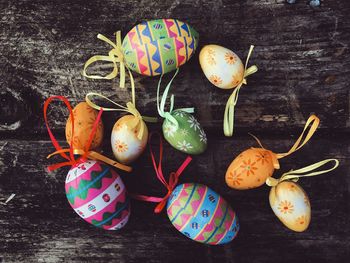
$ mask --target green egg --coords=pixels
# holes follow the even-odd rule
[[[201,154],[206,150],[207,146],[207,138],[205,133],[203,129],[197,120],[190,114],[186,112],[179,109],[180,110],[175,110],[170,114],[178,121],[178,127],[169,120],[165,119],[162,126],[163,132],[165,138],[173,147],[182,152],[193,155]]]

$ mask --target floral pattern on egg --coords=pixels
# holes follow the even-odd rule
[[[235,53],[228,49],[217,45],[208,45],[203,47],[200,53],[199,58],[201,67],[205,75],[212,84],[220,88],[225,89],[230,89],[235,87],[242,81],[244,72],[244,67],[242,62],[238,56]]]
[[[98,116],[98,112],[87,104],[86,102],[81,102],[73,108],[74,126],[73,147],[76,149],[85,149],[85,145],[87,144],[94,124]],[[103,137],[103,131],[104,129],[103,125],[102,120],[99,120],[97,128],[94,137],[91,144],[90,149],[96,149],[100,147],[102,143]],[[66,130],[65,128],[66,139],[69,144],[71,144],[72,138],[72,121],[71,116],[69,116],[66,123]]]
[[[285,226],[294,231],[299,232],[305,231],[309,225],[311,218],[311,209],[309,199],[306,194],[304,190],[297,184],[291,181],[284,181],[271,188],[269,197],[270,205],[272,209],[275,214]]]
[[[235,189],[240,190],[249,189],[254,188],[260,186],[265,183],[266,179],[272,175],[275,168],[272,159],[272,152],[261,148],[251,148],[243,152],[236,158],[233,161],[230,165],[227,170],[225,179],[228,186]]]
[[[197,119],[190,114],[186,112],[180,110],[176,110],[171,113],[178,123],[178,127],[169,120],[165,119],[163,123],[163,133],[166,140],[175,148],[185,153],[192,154],[199,154],[205,151],[207,144],[207,138],[205,133],[203,129]]]
[[[132,115],[125,115],[116,122],[113,128],[111,136],[111,145],[115,158],[120,162],[124,164],[130,164],[140,156],[143,152],[146,147],[148,135],[148,130],[146,125],[141,119],[137,126],[133,128],[129,128],[128,122],[133,122],[135,117]],[[140,140],[137,136],[140,128],[140,125],[144,125],[144,133]]]

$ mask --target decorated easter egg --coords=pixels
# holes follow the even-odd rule
[[[190,114],[184,111],[180,110],[175,110],[170,114],[178,121],[178,127],[173,123],[167,119],[164,120],[162,128],[165,139],[176,149],[185,153],[192,154],[199,154],[203,153],[206,149],[207,145],[207,138],[205,133],[203,129],[197,120]]]
[[[243,152],[234,159],[228,168],[225,177],[226,182],[229,187],[239,190],[249,189],[258,187],[265,183],[266,179],[272,175],[275,169],[279,169],[279,164],[275,154],[268,150],[261,148],[250,148]]]
[[[274,187],[272,187],[270,191],[269,198],[270,205],[272,209],[275,214],[285,226],[294,231],[299,232],[305,231],[308,227],[311,219],[311,208],[308,196],[302,188],[297,184],[291,181],[284,181],[279,183]]]
[[[94,124],[98,115],[98,111],[89,106],[86,102],[81,102],[73,109],[74,123],[74,130],[73,145],[75,149],[85,149],[85,146],[88,142]],[[93,140],[90,147],[91,150],[96,149],[100,147],[102,143],[104,126],[103,125],[102,120],[99,120],[97,128]],[[66,124],[65,134],[66,132],[66,139],[69,144],[71,143],[72,135],[72,121],[70,115]]]
[[[152,76],[163,74],[171,71],[179,67],[188,61],[194,53],[197,47],[199,35],[192,27],[185,23],[175,19],[158,19],[156,20],[146,21],[137,25],[130,30],[125,37],[122,43],[122,48],[125,62],[128,68],[143,75]]]
[[[201,67],[205,75],[210,82],[214,85],[219,88],[226,89],[230,89],[236,87],[242,80],[244,76],[244,67],[242,62],[238,56],[232,51],[224,47],[217,45],[205,45],[200,52],[199,59]]]
[[[147,144],[148,134],[148,130],[146,125],[143,120],[139,120],[139,124],[132,128],[129,124],[135,121],[137,121],[135,116],[131,115],[125,115],[118,120],[115,124],[112,131],[111,138],[111,142],[112,148],[114,155],[118,161],[124,164],[129,164],[138,158],[142,154],[145,149]],[[138,139],[138,135],[142,125],[143,131],[142,138]]]
[[[108,230],[116,230],[122,228],[128,221],[130,213],[130,205],[124,184],[120,176],[110,167],[100,162],[89,160],[74,167],[69,171],[65,183],[66,195],[70,204],[77,214],[87,222],[95,226]]]
[[[167,202],[167,213],[170,220],[176,229],[186,236],[195,241],[208,244],[215,245],[228,243],[235,238],[239,230],[239,225],[237,216],[230,206],[222,197],[205,185],[190,183],[185,183],[177,186],[172,193]]]

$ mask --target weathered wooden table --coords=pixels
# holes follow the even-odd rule
[[[0,262],[255,262],[348,262],[350,257],[349,172],[350,145],[349,86],[350,64],[349,44],[350,38],[350,1],[324,0],[320,7],[311,7],[303,0],[291,5],[282,0],[248,1],[175,1],[171,0],[155,1],[51,1],[1,0],[0,5],[0,52],[1,56],[0,89],[1,112],[0,122],[0,199],[4,202],[12,192],[16,197],[6,205],[0,204]],[[206,79],[199,67],[198,52],[181,70],[173,89],[178,107],[195,106],[197,116],[209,135],[209,147],[204,155],[196,156],[180,181],[204,183],[223,195],[237,212],[241,223],[241,230],[237,238],[230,244],[215,247],[203,245],[186,238],[174,229],[164,212],[159,215],[153,213],[154,204],[132,201],[132,218],[122,231],[108,232],[94,227],[82,221],[69,206],[64,193],[64,181],[68,167],[48,175],[45,169],[49,162],[45,158],[53,149],[43,122],[42,112],[43,102],[48,96],[56,94],[67,96],[73,105],[81,101],[89,90],[100,92],[120,102],[129,99],[129,90],[119,90],[117,81],[92,81],[81,76],[83,63],[93,54],[103,54],[110,48],[95,38],[98,32],[111,37],[117,29],[125,33],[141,20],[155,18],[177,18],[188,22],[200,32],[200,48],[207,43],[216,43],[228,47],[244,59],[250,44],[256,45],[251,61],[259,67],[259,71],[248,79],[248,84],[241,91],[236,113],[236,132],[232,138],[224,138],[221,127],[224,107],[230,92],[215,88]],[[310,142],[299,152],[281,161],[282,169],[276,172],[276,176],[290,169],[296,169],[326,158],[339,158],[341,166],[330,174],[303,180],[300,183],[310,196],[312,207],[312,221],[308,231],[301,233],[294,233],[283,226],[273,214],[268,202],[269,187],[265,186],[249,191],[234,191],[226,186],[224,176],[227,166],[240,151],[257,144],[247,133],[252,132],[260,138],[266,146],[277,152],[288,150],[299,134],[307,117],[312,113],[319,115],[322,125]],[[135,165],[135,172],[131,175],[122,175],[128,188],[140,192],[162,196],[165,191],[156,179],[148,151]],[[135,75],[137,87],[137,103],[142,112],[149,115],[157,114],[155,100],[157,79]],[[63,144],[67,112],[58,104],[51,110],[52,126]],[[167,172],[173,171],[185,156],[166,145],[164,166]],[[103,117],[106,126],[105,153],[111,156],[109,141],[110,131],[118,114],[107,113]],[[160,124],[150,126],[150,130],[160,130]]]

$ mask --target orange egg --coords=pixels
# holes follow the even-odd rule
[[[248,189],[259,187],[265,183],[266,179],[272,175],[275,169],[279,169],[279,165],[276,154],[268,150],[261,148],[251,148],[244,151],[235,158],[230,165],[227,170],[225,178],[227,185],[232,188],[239,190],[243,190]]]
[[[87,144],[94,124],[98,115],[98,111],[89,106],[86,102],[80,102],[73,110],[74,122],[74,126],[73,145],[74,149],[85,149],[85,145]],[[100,120],[94,137],[89,150],[93,150],[98,148],[102,145],[104,127],[101,119]],[[72,133],[72,123],[71,116],[69,116],[66,125],[65,133],[67,142],[71,145]]]

